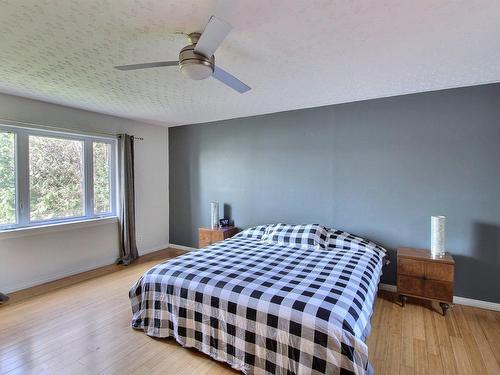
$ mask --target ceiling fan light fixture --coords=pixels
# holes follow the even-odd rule
[[[202,80],[212,76],[213,72],[213,67],[208,64],[205,64],[201,62],[195,61],[183,62],[185,63],[180,64],[180,69],[183,74],[187,77],[194,80]]]
[[[179,55],[179,64],[181,72],[186,76],[191,79],[196,80],[200,80],[205,79],[209,77],[213,74],[215,66],[215,56],[208,57],[194,52],[195,44],[192,44],[183,48]]]

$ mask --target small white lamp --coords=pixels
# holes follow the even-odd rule
[[[443,258],[445,255],[445,226],[446,216],[431,216],[431,256],[434,258]]]

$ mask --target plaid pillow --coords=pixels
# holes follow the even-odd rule
[[[255,226],[247,229],[240,232],[236,235],[233,237],[250,238],[256,239],[260,240],[262,238],[266,231],[269,225],[258,225],[260,226]]]
[[[267,229],[265,234],[262,239],[263,241],[287,245],[309,250],[324,249],[328,246],[328,232],[326,228],[320,225],[316,224],[290,225],[289,224],[278,224],[270,225]]]
[[[330,229],[328,235],[328,249],[341,249],[362,248],[366,248],[376,250],[386,253],[386,249],[380,246],[373,242],[340,230]]]

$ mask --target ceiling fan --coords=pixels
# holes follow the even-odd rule
[[[226,85],[240,93],[244,93],[250,90],[251,88],[226,71],[215,65],[215,52],[232,28],[232,26],[227,22],[212,16],[202,33],[194,32],[188,35],[190,44],[180,50],[179,61],[164,61],[129,65],[115,66],[116,69],[124,71],[151,68],[171,66],[179,66],[182,73],[186,75],[189,79],[200,80],[205,79],[211,76]]]

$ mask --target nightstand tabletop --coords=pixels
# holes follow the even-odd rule
[[[422,260],[441,263],[454,264],[454,260],[450,253],[447,252],[443,258],[432,258],[430,250],[425,249],[408,248],[402,247],[397,249],[397,254],[399,257],[403,257],[418,260]]]
[[[226,227],[220,227],[216,229],[206,228],[199,228],[199,230],[214,232],[225,232],[233,230],[237,227],[233,226],[228,226]]]

